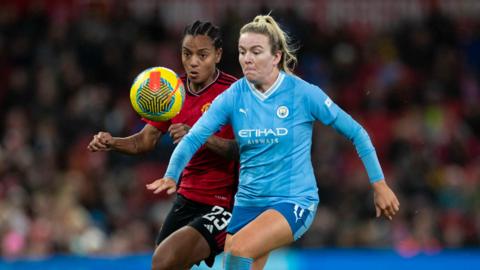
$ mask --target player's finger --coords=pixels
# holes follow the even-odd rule
[[[379,207],[377,206],[375,206],[376,210],[376,216],[377,218],[380,217],[381,213],[381,211]]]
[[[158,179],[146,185],[147,189],[152,190],[156,189],[161,183],[161,179]]]
[[[107,145],[110,143],[111,136],[108,135],[110,134],[104,133],[102,134],[101,134],[98,138],[101,143]]]
[[[99,133],[100,134],[95,135],[95,140],[99,142],[103,143],[104,139],[104,138],[103,134]]]
[[[171,195],[171,194],[175,193],[176,189],[176,186],[172,186],[167,189],[167,194]]]
[[[93,141],[89,144],[89,148],[93,150],[94,151],[100,151],[101,147],[95,139],[94,141]]]
[[[102,147],[106,146],[105,143],[100,139],[102,138],[96,137],[98,138],[94,139],[93,144],[94,144],[98,147]]]
[[[101,137],[97,134],[98,135],[94,135],[94,139],[92,140],[90,144],[94,145],[98,148],[104,146],[104,145],[101,140]]]
[[[387,206],[387,211],[389,215],[389,216],[393,217],[396,213],[393,207],[394,206],[389,206],[388,208]]]
[[[90,143],[87,147],[88,150],[92,152],[95,152],[96,150]]]
[[[93,143],[93,146],[96,147],[97,150],[102,150],[107,148],[108,147],[104,144],[98,141],[97,141]]]
[[[399,209],[400,205],[400,203],[396,197],[395,198],[395,203],[398,209]]]
[[[187,134],[187,130],[185,128],[181,127],[177,128],[170,130],[170,134],[174,134],[178,135],[183,136],[186,134]]]
[[[89,145],[89,148],[88,149],[93,152],[96,152],[101,150],[99,149],[94,145]]]
[[[170,127],[168,129],[169,132],[176,131],[180,130],[182,128],[182,124],[176,123],[178,124],[174,124],[170,125]]]
[[[190,128],[189,126],[182,124],[176,124],[175,126],[171,125],[169,128],[169,130],[171,133],[174,132],[182,135],[183,136],[188,133],[188,132]]]
[[[397,213],[399,211],[399,207],[395,201],[391,203],[391,207],[394,212]]]
[[[162,185],[160,186],[152,192],[155,194],[157,194],[163,191],[164,189],[165,191],[166,186],[164,185]]]
[[[171,137],[175,145],[178,141],[179,141],[181,137],[176,133],[172,133],[174,134],[171,134]]]
[[[170,133],[170,137],[174,140],[176,140],[180,137],[179,133],[175,131],[171,131]]]
[[[383,215],[390,220],[392,220],[392,216],[386,207],[383,211]]]

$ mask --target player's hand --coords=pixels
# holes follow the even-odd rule
[[[165,190],[167,194],[172,194],[177,191],[176,190],[176,184],[174,180],[168,177],[158,179],[149,184],[146,185],[146,189],[153,190],[153,193],[157,194]]]
[[[188,133],[191,128],[191,127],[185,124],[184,124],[181,123],[171,124],[168,130],[170,133],[171,138],[173,139],[173,143],[176,144]]]
[[[374,191],[374,202],[376,210],[376,216],[377,218],[383,215],[391,221],[393,217],[399,210],[400,204],[396,196],[386,183],[385,180],[381,180],[372,184]]]
[[[111,150],[111,145],[113,140],[111,134],[107,132],[100,132],[95,135],[94,136],[92,140],[87,147],[87,149],[93,152],[102,151],[107,151]]]

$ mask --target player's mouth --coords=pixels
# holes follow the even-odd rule
[[[198,77],[199,76],[199,72],[197,71],[190,71],[189,73],[189,77],[192,79],[194,79]]]
[[[253,68],[245,68],[244,71],[245,75],[247,73],[251,73],[255,72],[255,69]]]

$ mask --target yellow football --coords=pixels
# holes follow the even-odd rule
[[[184,86],[181,80],[175,72],[165,67],[152,67],[140,73],[135,79],[130,90],[130,99],[133,109],[142,117],[154,121],[165,121],[169,120],[178,114],[182,108],[185,97],[185,91]]]

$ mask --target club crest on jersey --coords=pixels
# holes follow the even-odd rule
[[[206,112],[209,108],[211,104],[209,101],[208,103],[204,104],[201,108],[201,110],[202,114]]]
[[[278,107],[277,112],[276,112],[278,117],[284,119],[282,118],[286,118],[289,114],[289,109],[285,106],[281,105],[283,106]]]

